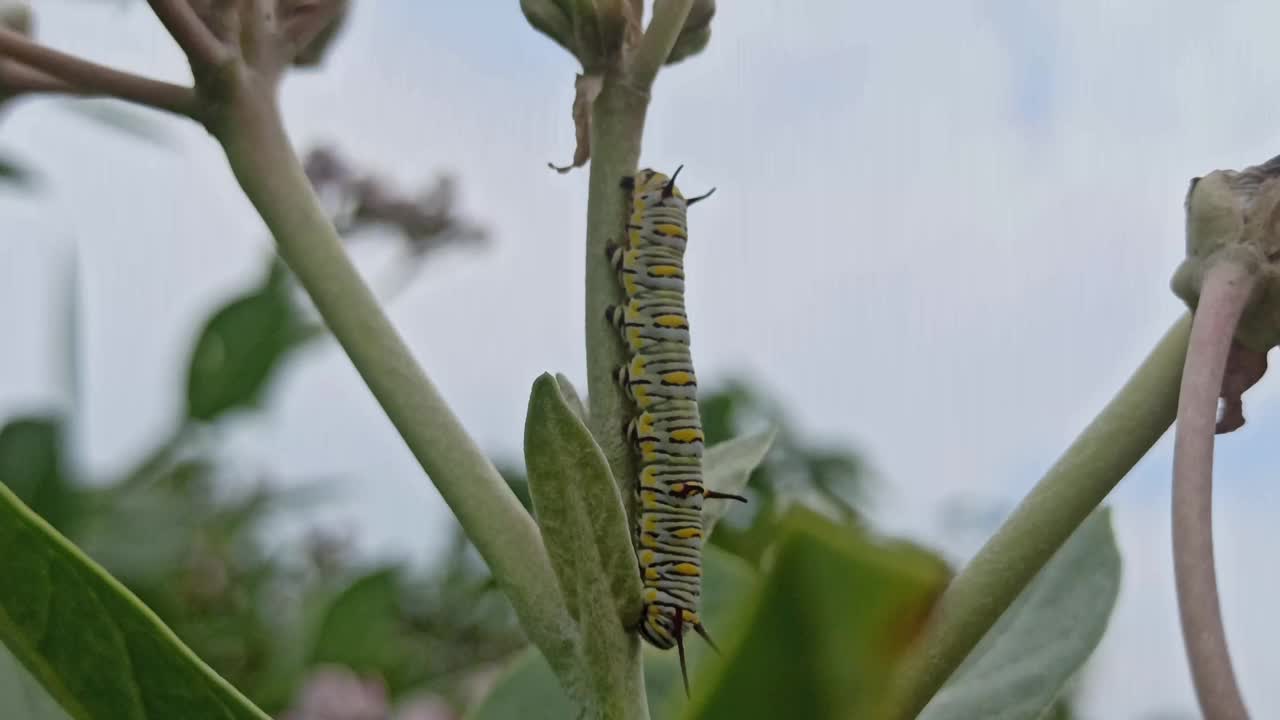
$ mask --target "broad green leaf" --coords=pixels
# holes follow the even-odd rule
[[[297,320],[289,294],[284,267],[275,260],[263,285],[223,306],[208,320],[195,346],[189,367],[187,384],[188,416],[198,420],[212,420],[229,410],[255,406],[274,370],[297,342]]]
[[[581,420],[575,414],[550,373],[536,379],[531,394],[525,432],[526,465],[535,513],[571,616],[579,619],[590,605],[599,604],[602,597],[614,604],[613,619],[639,616],[642,587],[623,505],[604,455]]]
[[[909,642],[914,639],[947,578],[946,568],[936,557],[901,543],[874,543],[859,531],[797,506],[781,522],[779,539],[764,580],[726,637],[719,638],[724,657],[713,677],[700,677],[683,717],[689,720],[720,718],[800,718],[816,720],[877,717],[892,671]]]
[[[393,568],[374,571],[358,579],[337,596],[327,610],[317,631],[311,655],[312,664],[334,663],[346,666],[360,674],[377,673],[385,677],[396,670],[402,658],[400,645],[398,572]]]
[[[776,429],[771,429],[762,433],[740,437],[714,445],[706,450],[703,462],[705,483],[707,490],[728,494],[741,494],[745,488],[752,472],[759,466],[771,447],[777,434]],[[705,500],[703,514],[703,529],[705,537],[709,537],[720,518],[738,501],[719,499]]]
[[[979,717],[994,720],[1037,720],[1052,705],[1067,682],[1094,651],[1104,632],[1120,588],[1121,561],[1112,529],[1109,509],[1104,508],[1089,516],[997,622],[920,716],[922,720],[966,720]]]
[[[468,716],[468,720],[561,720],[574,717],[573,708],[541,654],[531,648],[511,666],[483,702]],[[730,628],[735,613],[750,596],[757,577],[749,565],[731,554],[713,547],[704,548],[704,589],[700,614],[713,636]],[[644,646],[644,663],[648,704],[654,718],[675,717],[685,702],[676,651],[663,651]],[[691,683],[696,686],[717,661],[717,656],[695,637],[687,648]]]
[[[182,718],[190,720],[268,720],[262,713],[200,660],[132,594],[19,501],[8,488],[0,484],[0,640],[74,720],[99,720],[103,718]]]

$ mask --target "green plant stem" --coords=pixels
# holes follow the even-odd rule
[[[895,682],[889,719],[904,720],[915,718],[992,626],[1078,526],[1172,425],[1177,410],[1178,391],[1188,344],[1190,315],[1174,324],[1126,384],[1061,457],[944,592],[933,617],[912,654],[903,663]]]
[[[668,0],[667,2],[655,4],[655,14],[644,34],[631,63],[630,70],[632,81],[637,87],[650,88],[660,69],[667,60],[692,9],[695,0]]]
[[[636,172],[652,82],[674,43],[692,6],[692,0],[673,0],[656,6],[655,16],[630,66],[625,70],[616,67],[605,71],[601,91],[592,106],[590,145],[592,156],[589,179],[586,257],[586,336],[590,432],[608,460],[630,524],[635,515],[633,489],[636,468],[633,454],[624,437],[624,425],[629,412],[629,402],[614,379],[614,370],[627,360],[619,336],[605,318],[605,308],[624,299],[606,251],[609,244],[622,242],[630,204],[629,194],[619,183]],[[602,643],[600,647],[611,647],[610,657],[588,657],[588,665],[611,664],[608,676],[626,679],[620,683],[588,682],[593,691],[613,687],[611,692],[594,692],[587,709],[612,720],[648,720],[640,645],[633,635],[625,644]],[[626,632],[615,614],[584,617],[584,634]]]
[[[619,183],[637,170],[651,85],[675,42],[692,7],[693,0],[672,0],[659,4],[630,66],[625,72],[615,68],[605,73],[601,92],[593,104],[590,143],[592,154],[589,181],[586,260],[586,342],[588,373],[589,428],[607,458],[626,507],[629,522],[635,520],[632,493],[636,468],[623,429],[629,412],[629,401],[614,379],[614,371],[627,360],[619,335],[605,318],[605,308],[624,299],[606,250],[610,243],[622,243],[629,210],[629,196]]]
[[[1212,496],[1215,429],[1218,400],[1233,338],[1240,318],[1258,284],[1257,274],[1241,263],[1226,259],[1213,265],[1205,274],[1193,321],[1179,401],[1173,467],[1172,539],[1178,602],[1187,656],[1202,713],[1211,720],[1248,720],[1249,716],[1234,674],[1218,597],[1212,534]]]
[[[518,614],[525,632],[559,671],[571,655],[570,622],[558,592],[547,554],[535,523],[485,455],[477,447],[413,357],[349,259],[332,224],[320,206],[285,133],[273,98],[244,90],[230,100],[227,119],[218,133],[236,177],[277,241],[279,253],[307,291],[323,319],[483,557]]]
[[[602,89],[593,106],[591,139],[592,157],[590,171],[587,221],[586,280],[586,340],[587,346],[589,421],[593,436],[604,452],[620,491],[629,521],[634,517],[633,485],[636,469],[632,451],[625,438],[624,427],[629,411],[629,401],[615,379],[614,370],[626,362],[625,350],[616,330],[605,318],[605,308],[623,301],[623,294],[607,255],[608,244],[624,242],[623,232],[627,221],[629,193],[619,185],[623,178],[633,175],[637,168],[645,116],[649,100],[647,89],[636,89],[616,70],[605,75]]]

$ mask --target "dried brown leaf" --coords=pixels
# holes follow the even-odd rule
[[[593,104],[603,85],[603,76],[596,74],[582,74],[577,76],[575,83],[576,91],[572,112],[575,127],[576,145],[575,152],[571,164],[564,166],[558,166],[553,163],[548,163],[549,167],[562,174],[566,173],[575,168],[584,166],[591,156],[590,140],[591,128],[591,113]]]

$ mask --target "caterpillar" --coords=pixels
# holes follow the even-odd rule
[[[617,369],[616,377],[636,409],[624,430],[640,465],[636,488],[637,514],[633,535],[644,592],[642,614],[635,628],[647,643],[664,650],[677,646],[686,695],[688,686],[683,636],[690,627],[712,647],[716,647],[697,613],[701,594],[702,505],[706,497],[746,501],[745,497],[707,491],[703,483],[702,458],[705,441],[696,397],[697,383],[691,359],[689,329],[684,299],[684,256],[687,240],[686,208],[710,196],[714,191],[686,200],[674,184],[680,168],[669,177],[648,168],[622,181],[622,188],[631,191],[631,210],[625,233],[626,245],[611,244],[606,250],[627,299],[624,304],[607,307],[605,318],[617,328],[630,357],[628,362]]]

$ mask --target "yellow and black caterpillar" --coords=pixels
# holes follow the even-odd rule
[[[618,370],[617,377],[637,409],[626,430],[638,458],[637,515],[634,538],[644,591],[644,611],[637,628],[642,638],[659,649],[678,647],[686,691],[688,686],[683,640],[684,630],[691,628],[714,646],[698,615],[701,586],[702,508],[704,497],[746,500],[740,496],[708,492],[703,485],[702,466],[704,438],[696,396],[697,384],[690,353],[689,328],[684,299],[684,254],[687,242],[686,208],[715,192],[686,200],[674,184],[679,169],[670,177],[646,168],[621,184],[633,193],[625,245],[610,245],[608,252],[626,296],[626,304],[607,308],[606,318],[618,328],[631,358]]]

